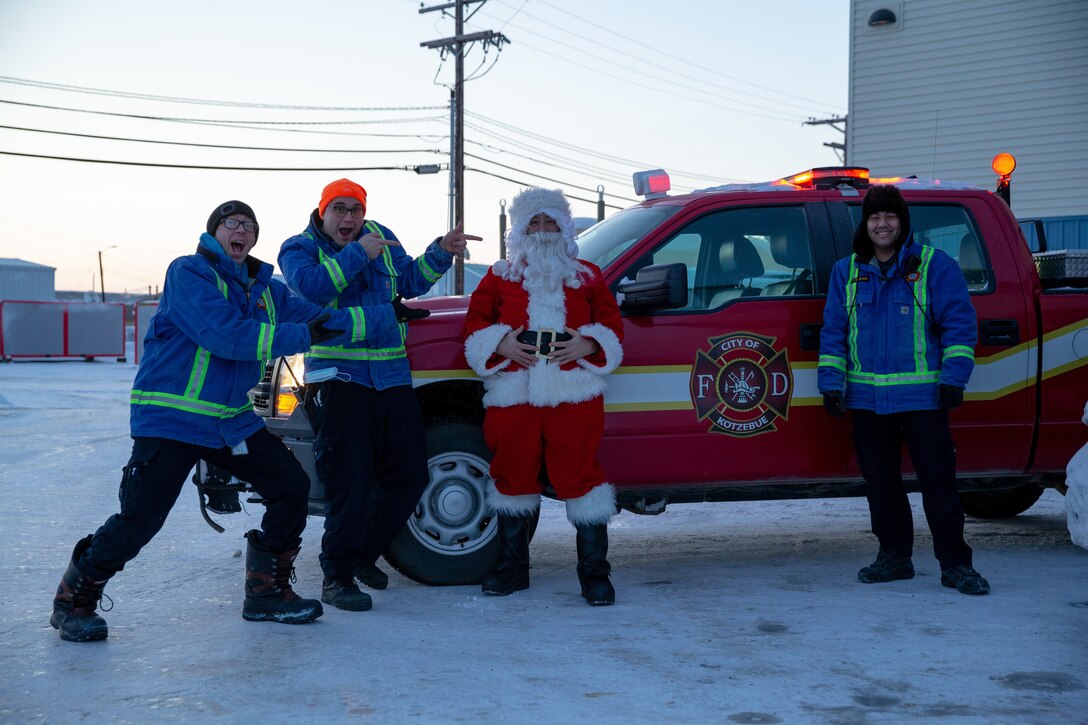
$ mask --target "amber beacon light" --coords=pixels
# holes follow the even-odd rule
[[[1008,153],[1003,152],[996,155],[993,160],[991,165],[993,170],[999,177],[996,192],[1005,202],[1011,206],[1011,189],[1010,187],[1011,175],[1016,166],[1016,161],[1014,156]]]

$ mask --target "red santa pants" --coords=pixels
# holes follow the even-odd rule
[[[535,407],[528,404],[487,408],[484,424],[485,442],[493,453],[490,472],[499,493],[511,496],[540,493],[542,468],[546,469],[548,478],[558,497],[564,500],[578,498],[606,480],[596,457],[603,432],[604,416],[603,396],[598,397],[582,403],[565,403],[555,407]]]

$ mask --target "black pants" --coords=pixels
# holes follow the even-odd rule
[[[107,578],[119,571],[159,532],[197,461],[203,459],[250,483],[263,499],[266,509],[262,521],[263,543],[276,552],[297,547],[306,522],[309,480],[303,468],[280,440],[263,428],[246,439],[247,454],[233,456],[230,448],[214,449],[162,438],[135,437],[131,457],[123,472],[119,493],[121,511],[108,519],[96,532],[91,545],[77,564],[83,573],[94,578]]]
[[[422,413],[415,393],[409,385],[377,390],[356,384],[335,380],[307,386],[307,411],[316,433],[314,444],[315,468],[325,490],[325,530],[322,542],[321,565],[326,579],[351,579],[357,564],[372,564],[386,549],[403,527],[419,501],[429,479]]]
[[[913,519],[901,472],[901,447],[906,440],[917,476],[925,514],[933,537],[934,553],[942,568],[972,564],[972,551],[964,539],[964,515],[960,503],[955,474],[956,455],[948,424],[948,412],[943,410],[926,410],[884,415],[855,409],[852,413],[854,440],[860,469],[866,481],[872,529],[881,546],[909,556],[913,548]]]

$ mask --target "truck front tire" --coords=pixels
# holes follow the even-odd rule
[[[385,553],[385,558],[397,571],[418,582],[430,585],[466,585],[479,583],[493,567],[498,558],[499,544],[496,534],[496,523],[486,507],[486,492],[491,483],[489,472],[490,452],[485,443],[480,425],[463,420],[439,420],[427,426],[426,435],[430,481],[407,524]],[[534,517],[530,527],[530,537],[538,520]]]

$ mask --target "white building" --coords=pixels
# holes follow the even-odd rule
[[[849,110],[846,163],[870,168],[873,176],[913,175],[969,182],[992,190],[996,179],[989,163],[998,152],[1011,152],[1018,161],[1012,177],[1012,208],[1019,219],[1044,218],[1050,247],[1088,248],[1088,192],[1085,188],[1085,172],[1088,167],[1088,2],[1083,0],[851,0]]]
[[[0,258],[0,300],[25,301],[55,301],[55,268],[14,258]]]

